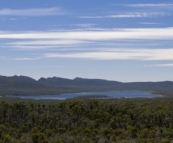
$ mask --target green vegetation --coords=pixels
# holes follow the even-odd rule
[[[70,143],[171,143],[173,140],[173,98],[161,99],[132,99],[110,100],[78,100],[56,101],[32,101],[22,100],[25,102],[1,101],[0,104],[0,142],[3,143]]]

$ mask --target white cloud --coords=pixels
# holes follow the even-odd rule
[[[6,48],[23,49],[28,49],[32,50],[37,49],[54,49],[58,48],[60,50],[62,47],[64,51],[66,47],[67,48],[70,47],[70,48],[78,46],[78,45],[86,43],[86,41],[78,40],[62,40],[58,39],[56,40],[37,40],[29,41],[31,40],[25,41],[19,41],[7,43],[2,47]]]
[[[100,30],[96,31],[84,31],[71,31],[49,32],[50,31],[46,32],[19,32],[13,33],[15,32],[9,33],[11,32],[0,32],[0,39],[31,39],[40,40],[40,39],[55,40],[96,40],[100,41],[105,40],[126,39],[165,39],[172,40],[173,38],[173,27],[169,27],[167,28],[132,28],[126,29],[128,28],[112,29],[107,29],[99,31]]]
[[[97,24],[91,24],[87,23],[89,24],[85,23],[87,24],[74,24],[74,26],[79,27],[86,28],[95,26]]]
[[[163,3],[157,3],[153,4],[150,3],[146,4],[128,4],[124,6],[137,7],[172,7],[173,5],[173,4]]]
[[[16,58],[13,60],[22,61],[27,61],[38,60],[42,58],[31,58],[25,57],[23,58]]]
[[[95,19],[110,18],[146,18],[151,17],[164,16],[170,14],[166,12],[133,12],[135,13],[131,13],[117,14],[113,15],[101,16],[82,16],[79,18],[85,18],[90,19],[94,18]]]
[[[7,57],[3,56],[1,57],[0,58],[1,59],[7,59]]]
[[[173,67],[173,63],[169,64],[157,64],[153,66],[162,67]]]
[[[159,42],[154,44],[158,44],[160,42],[157,40],[169,40],[169,41],[173,40],[173,27],[169,27],[167,28],[131,28],[127,29],[122,28],[118,29],[106,29],[88,30],[84,29],[83,31],[76,30],[70,31],[59,31],[35,32],[37,31],[29,32],[6,32],[0,31],[0,39],[8,39],[1,43],[1,47],[7,48],[26,49],[50,49],[64,47],[79,47],[84,48],[84,46],[91,45],[94,47],[94,45],[98,47],[98,46],[110,48],[110,43],[111,44],[115,44],[115,40],[125,40],[126,42],[127,43],[121,42],[119,43],[121,47],[129,47],[131,43],[135,46],[135,44],[139,43],[139,41],[150,40],[156,40]],[[144,43],[143,45],[149,44],[148,45],[148,47],[151,47],[153,43],[146,43],[142,42]],[[12,40],[12,42],[9,41]]]
[[[78,53],[62,54],[50,53],[46,53],[45,56],[47,58],[79,58],[88,59],[105,60],[173,60],[173,49],[115,49],[111,51],[99,52],[84,52]]]
[[[9,43],[7,44],[12,45],[55,45],[53,46],[60,45],[65,45],[78,44],[83,43],[83,41],[73,40],[43,40],[45,41],[41,40],[42,41],[38,40],[39,41],[33,40],[35,41],[21,41]]]
[[[8,20],[13,21],[19,20],[17,18],[9,17],[4,17],[6,18],[2,17],[1,20],[4,21]]]
[[[30,69],[31,68],[67,68],[71,66],[43,66],[31,67],[27,66],[25,67],[17,67],[20,68],[25,68],[23,69],[28,68]]]
[[[151,25],[157,25],[161,23],[149,22],[140,22],[140,24]]]
[[[55,7],[52,8],[43,8],[27,9],[0,9],[0,16],[37,16],[35,17],[39,16],[43,16],[56,15],[61,15],[65,13],[60,9]]]

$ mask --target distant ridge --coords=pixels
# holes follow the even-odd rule
[[[11,88],[15,88],[13,87],[18,88],[41,88],[44,86],[42,85],[35,80],[29,77],[25,76],[15,76],[17,75],[11,77],[1,76],[0,77],[0,88],[4,87],[4,88],[8,87]]]
[[[62,78],[58,77],[53,77],[51,78],[40,78],[38,81],[39,83],[50,86],[108,86],[112,85],[112,86],[114,85],[121,84],[123,83],[115,81],[111,81],[100,79],[91,79],[81,78],[77,77],[71,80],[71,79]]]
[[[131,82],[125,83],[117,81],[112,81],[100,79],[90,79],[77,77],[73,79],[69,79],[58,77],[41,78],[38,80],[36,80],[26,76],[11,76],[13,77],[0,76],[0,95],[56,95],[64,93],[76,92],[97,91],[119,90],[133,90],[152,91],[161,94],[169,96],[173,96],[173,83],[172,81],[152,82]]]

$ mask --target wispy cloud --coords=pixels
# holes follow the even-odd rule
[[[58,15],[62,15],[65,13],[59,8],[54,7],[52,8],[43,8],[27,9],[0,9],[0,16],[34,16],[32,17],[43,16]]]
[[[33,58],[23,57],[25,58],[15,58],[12,60],[23,61],[28,61],[37,60],[41,59],[41,57]]]
[[[87,42],[83,40],[70,40],[72,39],[66,40],[57,39],[55,40],[50,40],[46,39],[48,40],[35,40],[19,41],[6,43],[3,47],[16,49],[20,49],[21,51],[21,49],[25,50],[28,49],[32,50],[39,49],[57,49],[58,47],[59,51],[61,47],[62,48],[64,49],[62,50],[66,50],[64,48],[68,48],[68,47],[73,48],[71,47],[76,47],[77,45],[84,44]]]
[[[148,3],[144,4],[128,4],[123,6],[137,7],[172,7],[173,5],[172,3],[168,4],[170,3],[154,3],[156,4],[152,3]]]
[[[32,45],[45,45],[43,46],[50,45],[55,45],[53,46],[60,45],[67,45],[78,44],[83,43],[83,41],[73,40],[62,40],[58,39],[60,40],[43,40],[45,41],[41,40],[35,41],[37,40],[29,41],[21,41],[9,43],[7,44],[12,45],[17,45],[15,46],[19,45],[17,46],[25,45],[29,45],[27,46]]]
[[[88,23],[84,24],[74,24],[74,26],[84,28],[92,27],[96,25],[97,24],[91,24]]]
[[[42,39],[46,40],[57,40],[57,39],[61,40],[62,44],[64,42],[63,40],[96,40],[100,41],[105,40],[126,39],[166,39],[170,40],[173,39],[173,27],[169,27],[165,28],[132,28],[108,29],[101,30],[95,31],[87,30],[89,31],[74,31],[76,30],[70,31],[65,31],[49,32],[35,32],[37,31],[29,32],[1,32],[0,30],[0,39],[22,39],[20,40],[28,39],[26,40],[33,39],[38,40]],[[73,42],[77,42],[75,41],[70,41]]]
[[[173,60],[173,49],[113,49],[115,50],[104,52],[92,52],[76,53],[62,54],[50,53],[46,53],[44,56],[47,58],[80,58],[87,59],[104,60]]]
[[[89,44],[90,46],[95,44],[103,47],[103,45],[115,43],[115,40],[126,40],[130,41],[134,44],[140,41],[141,40],[173,40],[173,27],[169,27],[167,28],[131,28],[109,29],[85,30],[87,29],[82,30],[60,31],[51,32],[53,31],[41,32],[35,32],[37,31],[29,32],[6,32],[0,31],[0,39],[9,39],[7,40],[3,40],[7,42],[5,42],[1,43],[1,47],[9,48],[22,49],[50,49],[64,47],[81,47],[85,46]],[[121,45],[125,44],[124,42],[120,42]],[[150,42],[150,46],[152,46],[151,44]]]
[[[153,66],[162,67],[173,67],[173,63],[169,64],[157,64]]]
[[[7,59],[7,57],[3,56],[1,57],[0,55],[0,59]]]
[[[35,68],[33,69],[38,68],[67,68],[72,66],[38,66],[36,67],[32,66],[34,67],[27,66],[25,67],[17,67],[20,68],[24,69],[22,68],[26,69],[24,68],[29,69],[27,68],[31,69],[29,68]]]
[[[96,19],[111,18],[144,18],[153,17],[162,16],[169,15],[169,13],[167,12],[134,12],[132,13],[117,14],[112,15],[100,16],[82,16],[79,18],[92,19]]]
[[[4,17],[6,18],[2,17],[1,20],[4,21],[8,20],[13,21],[19,20],[17,18],[9,17]]]
[[[149,25],[157,25],[161,23],[151,22],[140,22],[140,24]]]

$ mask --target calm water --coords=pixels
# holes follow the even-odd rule
[[[161,95],[153,94],[148,92],[138,91],[110,91],[106,92],[90,92],[76,93],[72,93],[57,95],[51,95],[35,96],[16,96],[23,99],[27,99],[44,100],[64,100],[77,97],[82,97],[93,96],[97,98],[98,95],[98,98],[112,99],[113,98],[149,98],[162,97]]]

